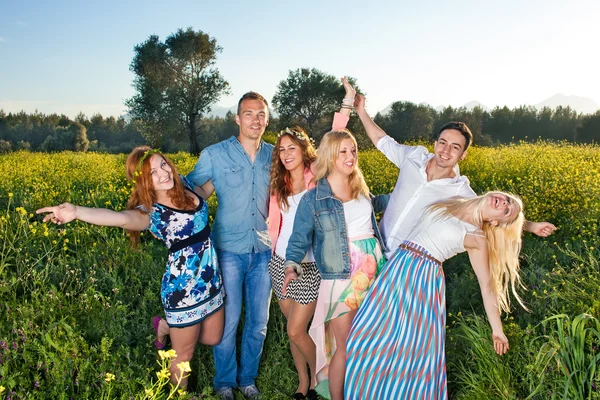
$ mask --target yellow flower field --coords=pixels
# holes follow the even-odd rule
[[[41,223],[41,217],[33,214],[37,208],[67,201],[86,206],[124,209],[132,187],[125,177],[125,155],[69,153],[46,154],[18,152],[0,155],[0,321],[0,394],[14,398],[166,398],[169,394],[183,398],[211,398],[212,360],[210,347],[200,346],[189,365],[180,365],[181,372],[192,374],[187,392],[166,390],[165,364],[168,352],[154,352],[151,316],[162,313],[159,294],[166,255],[165,246],[145,234],[139,251],[130,250],[128,239],[120,229],[96,227],[77,222],[62,226]],[[475,191],[504,190],[518,194],[524,199],[526,217],[533,221],[550,221],[560,228],[547,240],[525,234],[521,261],[524,288],[520,292],[531,313],[514,306],[512,314],[505,317],[504,324],[511,346],[509,354],[499,359],[491,348],[490,332],[482,308],[477,282],[466,257],[459,256],[444,264],[448,306],[447,353],[450,397],[459,399],[552,398],[600,398],[600,323],[597,319],[600,308],[600,229],[600,147],[541,142],[494,147],[474,147],[460,164],[461,173],[468,176]],[[273,301],[258,383],[266,399],[285,399],[296,378],[288,347],[285,320]],[[368,150],[359,154],[359,163],[373,194],[392,191],[399,171],[376,150]],[[169,155],[183,175],[192,170],[197,158],[185,153]],[[214,216],[216,196],[208,200]],[[563,370],[564,365],[575,365],[577,370]]]

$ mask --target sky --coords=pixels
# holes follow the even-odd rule
[[[216,105],[227,107],[235,105],[243,93],[253,89],[271,100],[280,81],[286,79],[290,70],[306,67],[315,68],[338,77],[353,76],[367,97],[367,110],[373,114],[395,101],[460,106],[474,99],[489,107],[536,104],[557,93],[587,97],[600,104],[600,59],[598,55],[600,0],[507,0],[500,2],[455,0],[385,1],[347,1],[305,0],[296,2],[211,0],[173,1],[134,0],[78,1],[0,0],[0,108],[7,112],[25,112],[62,113],[73,117],[81,111],[89,117],[95,114],[119,116],[128,112],[123,102],[133,95],[133,75],[129,70],[134,48],[154,33],[162,40],[179,29],[191,27],[209,34],[223,48],[215,65],[231,86],[231,95],[221,97]]]

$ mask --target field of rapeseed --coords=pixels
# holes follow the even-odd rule
[[[41,219],[33,214],[38,207],[68,201],[83,205],[123,209],[131,189],[124,176],[124,155],[64,153],[40,154],[21,152],[0,156],[0,348],[0,399],[33,398],[95,399],[102,398],[210,398],[213,368],[210,349],[201,346],[189,366],[181,366],[182,373],[190,373],[189,394],[167,390],[164,366],[170,361],[168,353],[155,353],[150,317],[161,314],[159,287],[167,252],[160,242],[144,235],[140,251],[132,251],[122,230],[96,227],[78,222],[59,227],[40,223]],[[544,239],[525,234],[522,255],[523,281],[527,289],[521,292],[531,312],[516,308],[504,321],[512,349],[501,359],[494,354],[475,278],[464,255],[445,263],[448,307],[447,353],[449,390],[452,399],[577,399],[600,398],[600,329],[599,248],[600,184],[600,147],[542,143],[490,148],[472,148],[460,167],[478,193],[493,189],[515,192],[524,199],[528,220],[554,222],[559,228],[552,237]],[[283,318],[274,301],[257,385],[266,399],[287,398],[296,386]],[[396,183],[397,169],[375,150],[360,154],[360,164],[373,193],[388,193]],[[171,156],[183,174],[191,170],[197,159],[186,154],[176,154]],[[214,213],[216,202],[213,196],[209,202]]]

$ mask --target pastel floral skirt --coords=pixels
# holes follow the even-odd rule
[[[335,340],[330,321],[358,308],[378,273],[385,264],[386,260],[377,239],[373,237],[364,239],[354,240],[349,243],[351,271],[349,279],[322,279],[320,287],[315,312],[309,333],[316,346],[316,357],[317,385],[315,389],[322,397],[330,398],[328,379],[328,366],[336,348]]]

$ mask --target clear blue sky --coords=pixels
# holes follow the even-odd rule
[[[210,34],[223,49],[215,64],[231,87],[232,95],[222,98],[217,105],[229,107],[247,90],[256,90],[271,99],[279,82],[287,77],[288,70],[312,66],[335,76],[351,75],[367,95],[369,111],[373,113],[398,100],[458,106],[475,99],[488,106],[535,104],[557,93],[588,97],[600,104],[600,57],[598,53],[600,0],[508,0],[501,2],[473,1],[348,1],[306,0],[295,2],[206,0],[184,1],[79,1],[0,0],[0,107],[6,111],[20,110],[64,113],[72,117],[82,110],[85,114],[122,115],[126,110],[122,102],[133,95],[132,74],[129,69],[134,47],[156,33],[162,40],[179,28],[192,27]]]

